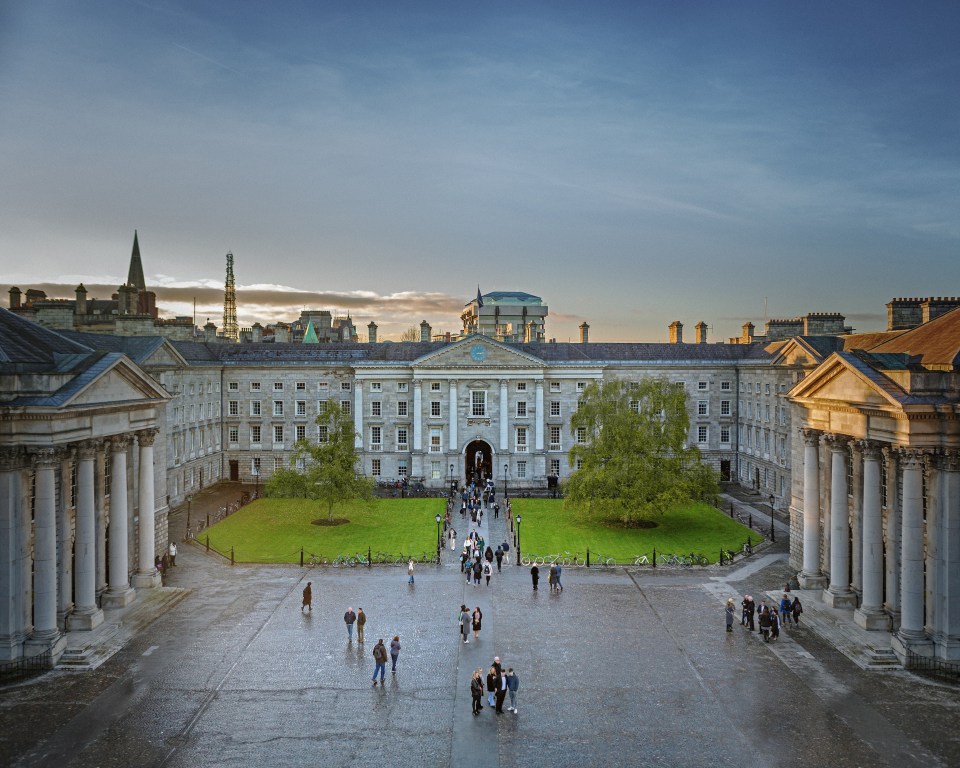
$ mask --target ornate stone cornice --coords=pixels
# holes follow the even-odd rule
[[[904,470],[921,468],[926,452],[922,449],[898,447],[893,450],[899,462]]]
[[[801,432],[805,445],[815,447],[819,446],[820,440],[823,434],[820,430],[809,428],[801,428],[800,432]]]
[[[76,458],[80,460],[90,460],[95,459],[101,448],[101,442],[97,440],[85,440],[75,445],[76,451]]]
[[[0,448],[0,471],[14,471],[26,467],[28,463],[26,453],[20,446],[8,447]]]
[[[158,429],[144,429],[146,430],[141,430],[136,433],[138,443],[140,447],[149,447],[153,446],[158,433]]]
[[[956,449],[948,449],[944,451],[943,458],[943,469],[946,471],[955,472],[960,471],[960,450]]]
[[[832,433],[824,434],[824,441],[833,452],[839,452],[846,451],[850,441],[849,436]]]

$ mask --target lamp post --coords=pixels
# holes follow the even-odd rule
[[[258,496],[259,490],[259,480],[260,474],[259,467],[253,467],[252,473],[255,478],[255,491],[254,496],[255,500]]]
[[[188,494],[186,499],[187,501],[187,508],[186,527],[188,534],[191,526],[191,512],[192,494]]]
[[[516,564],[518,567],[521,563],[520,532],[521,519],[521,515],[517,514],[515,519],[516,523],[517,546],[516,547],[517,551],[516,556]]]
[[[438,512],[435,517],[437,525],[437,563],[439,564],[441,560],[441,549],[442,545],[441,534],[441,529],[440,529],[442,517]]]
[[[508,487],[507,487],[509,464],[505,462],[504,467],[504,498],[505,500],[509,499]]]
[[[774,514],[774,505],[775,497],[772,493],[769,497],[770,513],[770,528],[771,542],[775,542]]]
[[[453,482],[454,472],[454,463],[449,463],[448,490],[450,497],[454,497],[454,486]]]

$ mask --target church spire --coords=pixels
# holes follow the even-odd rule
[[[135,287],[138,291],[143,292],[146,290],[144,277],[138,241],[137,231],[135,230],[132,252],[128,275],[127,284]]]

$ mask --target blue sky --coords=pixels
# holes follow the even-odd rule
[[[832,2],[799,4],[688,2],[401,3],[251,2],[40,2],[0,3],[0,289],[35,286],[116,285],[125,278],[133,231],[138,228],[145,271],[164,314],[188,314],[195,295],[200,319],[220,319],[225,252],[234,252],[241,323],[295,318],[302,306],[349,311],[362,327],[372,318],[389,337],[425,318],[438,330],[458,330],[460,309],[477,291],[522,290],[541,296],[550,308],[547,334],[566,341],[586,319],[594,340],[665,340],[669,321],[708,322],[713,340],[737,334],[742,322],[821,311],[841,311],[860,331],[884,328],[885,303],[895,296],[960,295],[960,5],[953,3]]]

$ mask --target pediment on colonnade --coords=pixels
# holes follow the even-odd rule
[[[856,408],[902,409],[906,396],[904,390],[881,372],[871,367],[851,353],[834,353],[796,385],[787,396],[791,401],[809,404],[819,401],[824,403],[843,404]]]
[[[819,364],[826,358],[829,353],[825,354],[808,341],[802,337],[794,337],[782,343],[773,353],[772,364],[781,367],[790,367],[794,366],[805,367],[811,367]]]
[[[171,397],[166,390],[123,355],[109,354],[97,361],[58,392],[56,396],[62,407],[82,407],[112,405],[139,401],[150,402],[165,401]]]
[[[139,363],[146,368],[185,368],[189,365],[185,358],[178,352],[168,339],[163,339],[161,344],[159,344],[147,355]]]
[[[443,369],[498,370],[514,368],[543,368],[545,364],[543,359],[515,349],[510,346],[481,335],[475,334],[422,357],[413,362],[414,369]]]

